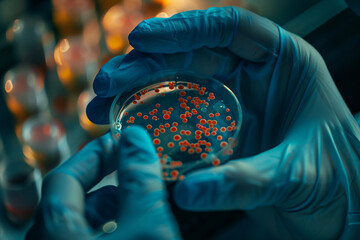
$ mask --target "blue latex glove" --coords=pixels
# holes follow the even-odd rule
[[[355,114],[354,113],[354,117],[359,125],[360,125],[360,112]]]
[[[96,226],[116,218],[117,224],[117,231],[99,238],[104,239],[180,239],[176,223],[171,213],[166,199],[167,195],[161,175],[161,168],[149,135],[142,128],[134,126],[123,131],[118,147],[117,149],[109,133],[89,143],[85,148],[47,175],[43,183],[41,202],[38,209],[34,224],[28,233],[27,239],[94,239],[93,232],[89,224]],[[89,198],[85,202],[85,195],[87,191],[106,175],[115,170],[118,169],[118,187],[105,187],[90,194]]]
[[[175,201],[181,208],[198,211],[243,209],[247,211],[248,216],[263,229],[267,239],[339,239],[355,239],[360,235],[360,130],[338,91],[322,58],[316,50],[301,38],[283,29],[267,19],[239,8],[229,7],[179,13],[168,19],[155,18],[143,21],[129,34],[129,42],[136,49],[127,55],[114,58],[101,69],[94,82],[94,89],[98,96],[88,105],[87,114],[96,123],[107,122],[110,103],[115,95],[147,83],[150,75],[164,69],[184,69],[198,71],[214,77],[226,84],[235,92],[243,108],[243,123],[238,145],[232,160],[221,166],[197,171],[190,174],[176,186],[174,194]]]

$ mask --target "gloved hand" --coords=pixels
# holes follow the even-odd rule
[[[360,125],[360,112],[355,114],[354,113],[354,117],[358,124]]]
[[[41,203],[38,208],[34,224],[27,235],[27,239],[93,239],[94,235],[89,223],[93,226],[99,226],[109,220],[116,219],[117,223],[117,230],[109,235],[104,235],[99,239],[180,239],[177,226],[168,206],[166,189],[161,178],[161,168],[149,135],[143,129],[134,126],[123,131],[118,148],[114,143],[109,133],[89,143],[85,148],[47,175],[43,183]],[[119,187],[106,186],[90,194],[89,198],[85,199],[86,192],[100,180],[117,168]]]
[[[114,95],[148,83],[150,75],[164,69],[180,69],[193,70],[213,76],[231,88],[239,99],[243,109],[243,122],[238,145],[232,160],[221,166],[196,171],[187,175],[184,181],[178,183],[174,192],[175,202],[184,209],[200,211],[244,209],[257,225],[265,230],[266,239],[337,239],[341,237],[351,239],[360,236],[360,130],[338,91],[322,58],[316,50],[301,38],[281,28],[269,20],[239,8],[227,7],[181,13],[167,19],[155,18],[143,21],[129,34],[129,42],[136,49],[126,55],[113,58],[101,69],[94,81],[94,89],[97,96],[88,106],[87,113],[90,119],[98,124],[108,122],[108,111]]]

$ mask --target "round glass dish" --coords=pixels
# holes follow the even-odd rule
[[[119,95],[115,98],[110,111],[110,122],[113,136],[116,140],[121,137],[121,130],[135,124],[144,127],[152,137],[155,148],[163,169],[163,178],[168,181],[182,180],[188,171],[210,166],[217,166],[225,162],[231,156],[236,145],[242,121],[242,114],[241,107],[234,93],[222,83],[208,76],[199,73],[184,71],[162,71],[152,76],[147,86]]]

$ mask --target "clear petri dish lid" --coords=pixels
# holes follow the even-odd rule
[[[151,77],[148,85],[120,95],[115,98],[111,108],[110,115],[111,130],[115,140],[121,138],[121,130],[136,124],[144,127],[152,138],[157,154],[163,170],[163,178],[168,181],[182,180],[189,171],[205,167],[220,165],[230,158],[236,146],[242,122],[242,112],[240,104],[234,93],[222,83],[206,75],[188,71],[161,71]]]

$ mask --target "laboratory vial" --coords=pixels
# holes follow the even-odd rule
[[[60,164],[59,163],[68,158],[70,154],[69,146],[66,138],[65,129],[62,123],[58,120],[49,116],[37,115],[27,120],[23,125],[21,131],[21,137],[23,145],[23,152],[29,165],[38,166],[43,176],[44,175]]]
[[[23,224],[30,220],[35,210],[39,200],[39,196],[37,187],[34,175],[34,168],[25,163],[20,156],[11,156],[3,163],[1,167],[0,184],[2,189],[3,197],[2,196],[4,206],[8,217],[12,222],[19,224]]]
[[[54,58],[56,63],[58,76],[61,82],[69,92],[79,93],[85,89],[89,86],[92,80],[99,69],[99,65],[98,60],[100,53],[98,48],[90,45],[84,44],[82,36],[74,36],[62,39],[58,43],[55,49],[54,54]]]
[[[39,17],[33,16],[26,16],[14,20],[8,28],[6,32],[6,37],[7,41],[13,44],[14,53],[18,60],[24,63],[30,63],[35,65],[44,66],[50,68],[54,67],[54,62],[53,53],[55,46],[55,40],[53,32],[49,28],[44,20]]]
[[[130,93],[117,96],[113,103],[110,114],[111,129],[115,140],[121,137],[121,130],[135,124],[144,127],[151,136],[160,162],[162,166],[164,179],[170,181],[181,180],[188,171],[208,166],[217,166],[225,162],[232,155],[237,142],[242,120],[242,113],[240,105],[235,95],[225,85],[214,79],[199,73],[183,71],[163,71],[153,76],[148,86]]]
[[[73,35],[81,34],[84,27],[87,23],[97,17],[96,14],[95,3],[91,0],[52,0],[53,10],[52,15],[54,24],[56,28],[62,37],[65,37]]]
[[[108,51],[113,54],[117,54],[121,53],[126,50],[129,45],[127,39],[129,34],[136,26],[138,24],[144,19],[140,11],[136,11],[126,10],[122,4],[116,4],[109,9],[105,14],[103,18],[101,23],[105,33],[105,40]]]
[[[41,69],[31,65],[27,64],[21,64],[13,67],[6,72],[3,79],[3,86],[5,91],[6,103],[10,111],[11,111],[18,121],[23,121],[28,117],[35,114],[46,111],[48,107],[48,100],[47,95],[45,91],[44,84],[44,74]]]

